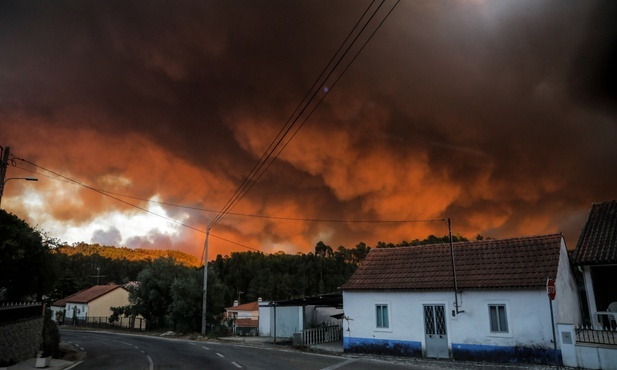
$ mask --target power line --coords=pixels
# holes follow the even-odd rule
[[[325,97],[325,94],[310,111],[309,115],[304,119],[302,123],[287,140],[279,151],[278,149],[296,124],[300,119],[301,115],[306,111],[320,90],[317,86],[322,87],[340,64],[386,1],[382,0],[381,4],[373,11],[353,40],[347,47],[345,51],[330,68],[337,56],[354,33],[359,27],[375,3],[375,1],[371,2],[365,11],[339,48],[288,120],[278,133],[264,153],[219,213],[212,222],[212,226],[218,223],[252,188],[255,184],[259,180],[306,122]],[[398,0],[374,30],[357,52],[347,64],[329,89],[331,89],[342,76],[366,45],[392,12],[399,2]],[[274,157],[271,156],[278,150],[278,152]],[[329,68],[330,72],[326,74]]]
[[[150,214],[164,219],[173,223],[201,233],[206,234],[205,230],[198,229],[194,227],[171,218],[157,213],[128,202],[109,194],[104,191],[97,189],[67,177],[54,171],[45,168],[22,158],[14,157],[14,159],[20,160],[42,170],[54,174],[62,179],[59,179],[42,174],[41,175],[57,180],[66,182],[83,187],[96,192],[100,194],[111,198],[122,203],[133,207]],[[259,249],[253,248],[240,243],[229,240],[221,237],[215,236],[211,234],[212,236],[228,242],[251,250],[260,251]],[[38,174],[38,172],[30,171]],[[19,169],[26,170],[21,168]]]
[[[47,175],[20,167],[20,169],[42,176],[56,180],[84,187],[117,200],[116,196],[138,200],[151,203],[173,207],[193,210],[205,212],[217,213],[221,211],[204,208],[158,201],[150,199],[124,194],[96,188],[86,185],[62,175],[53,172],[21,158],[16,158],[32,165],[61,177],[61,179]],[[240,213],[234,212],[229,212],[226,214],[235,216],[276,220],[289,221],[311,222],[332,223],[419,223],[439,221],[443,221],[442,219],[436,220],[421,219],[405,220],[368,220],[313,218],[290,217]],[[173,219],[151,212],[153,211],[145,210],[150,213],[156,215],[183,226],[188,227],[200,232],[205,233],[205,231],[191,227]],[[118,201],[134,206],[143,210],[144,209],[122,200]]]

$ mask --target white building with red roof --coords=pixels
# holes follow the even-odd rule
[[[110,284],[108,285],[97,285],[81,291],[57,301],[52,304],[52,312],[61,310],[65,310],[64,319],[65,323],[69,322],[73,319],[83,320],[89,317],[108,317],[112,315],[111,307],[129,306],[129,293],[123,286]],[[56,317],[55,312],[52,317]]]
[[[484,360],[506,362],[532,362],[553,363],[560,352],[554,350],[553,329],[560,323],[579,324],[581,320],[576,284],[570,266],[565,243],[561,234],[498,240],[488,240],[447,244],[373,249],[347,283],[342,286],[344,311],[343,344],[345,352],[363,352],[437,358],[450,358],[464,360]],[[556,288],[556,299],[550,303],[547,293],[547,278],[554,279]],[[553,308],[555,327],[551,323],[551,303]]]

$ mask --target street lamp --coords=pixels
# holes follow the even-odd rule
[[[0,205],[1,203],[2,197],[5,185],[8,181],[13,180],[19,180],[34,181],[38,181],[38,178],[32,177],[12,177],[14,178],[9,178],[0,183]]]

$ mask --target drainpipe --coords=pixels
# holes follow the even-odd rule
[[[452,268],[454,287],[455,302],[454,307],[455,305],[455,310],[453,310],[453,317],[454,315],[465,312],[463,310],[459,310],[458,297],[458,287],[457,282],[456,267],[453,246],[453,240],[451,222],[450,218],[447,219],[449,234],[449,241],[451,256]]]

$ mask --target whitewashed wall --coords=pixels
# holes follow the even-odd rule
[[[272,336],[271,329],[271,312],[270,314],[271,308],[269,307],[261,307],[269,304],[269,302],[261,302],[258,310],[259,314],[259,336]]]
[[[580,302],[576,281],[572,272],[569,262],[568,254],[564,240],[562,238],[562,243],[560,251],[560,258],[557,275],[555,282],[556,288],[555,311],[557,323],[580,325],[582,321]]]
[[[77,310],[77,312],[75,316],[77,318],[84,318],[88,316],[88,308],[87,304],[79,303],[75,303],[67,302],[66,305],[66,310],[65,319],[72,319],[74,314],[74,311]]]
[[[454,307],[454,296],[452,292],[344,292],[344,310],[346,317],[344,328],[346,337],[396,340],[421,342],[424,346],[423,304],[442,304],[446,305],[448,338],[449,343],[468,343],[488,345],[511,346],[522,344],[549,344],[552,339],[549,305],[545,290],[528,291],[518,290],[497,290],[495,291],[471,291],[463,292],[459,301],[464,312],[452,317],[451,312]],[[498,334],[490,333],[488,304],[506,304],[509,328],[509,334]],[[390,309],[390,329],[376,329],[375,305],[379,303],[387,303]]]
[[[302,307],[294,306],[296,307],[276,307],[276,334],[274,329],[275,317],[274,319],[275,309],[272,307],[266,307],[260,308],[260,335],[267,336],[276,336],[278,338],[284,338],[291,339],[294,333],[298,333],[304,329],[303,324]],[[265,316],[269,316],[269,328],[261,328],[265,326],[265,322],[261,322]]]

